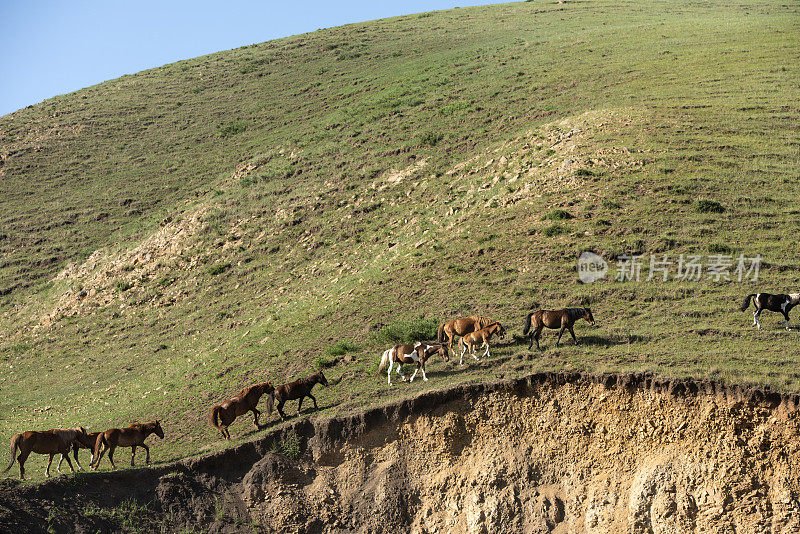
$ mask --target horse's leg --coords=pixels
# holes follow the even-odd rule
[[[790,330],[789,325],[789,317],[787,312],[783,308],[782,313],[784,315],[785,321],[785,326],[787,331]]]
[[[301,411],[302,404],[304,399],[304,395],[299,398],[298,411],[298,416],[300,415]],[[310,394],[309,395],[310,397]]]
[[[391,373],[394,365],[394,361],[390,359],[387,375],[388,381],[388,385],[391,386]]]
[[[61,455],[61,459],[59,463],[60,465],[61,461],[61,460],[66,459],[68,465],[74,474],[75,470],[72,465],[71,461],[69,457],[69,449],[67,449],[66,452],[62,452]]]
[[[78,457],[79,448],[77,445],[73,444],[73,453],[75,461],[78,467],[78,470],[84,470],[81,465],[79,461],[79,455]]]
[[[19,462],[20,472],[20,478],[21,480],[25,480],[24,472],[25,472],[24,468],[24,464],[27,458],[28,458],[29,452],[25,452],[23,451],[18,455],[17,460]]]
[[[54,454],[50,454],[49,456],[49,460],[45,471],[45,475],[48,479],[50,476],[49,471],[52,461]]]
[[[490,356],[490,346],[488,342],[488,340],[484,340],[484,344],[486,348],[486,350],[484,354],[483,355],[484,358],[488,356]]]
[[[541,326],[537,326],[537,327],[534,333],[534,338],[536,342],[537,350],[541,351],[541,347],[540,346],[539,341],[543,327],[543,325]]]
[[[424,381],[428,381],[425,371],[425,369],[424,360],[420,359],[420,364],[421,364],[420,368],[422,372],[423,380]]]
[[[135,455],[136,445],[132,445],[132,449],[131,464],[132,468],[134,465],[134,459]]]
[[[754,313],[754,324],[759,328],[757,329],[761,329],[760,320],[759,320],[761,309],[757,308],[755,312]]]
[[[261,429],[261,427],[259,424],[258,420],[261,412],[254,407],[252,411],[254,415],[254,422],[255,426],[259,429]]]
[[[112,466],[112,469],[116,470],[116,467],[113,460],[113,455],[116,447],[112,447],[110,444],[108,447],[108,459]]]
[[[312,399],[314,406],[315,411],[318,410],[318,407],[316,399],[310,392],[308,395],[308,397],[310,397]]]
[[[421,366],[421,362],[419,360],[417,363],[417,366],[415,370],[410,379],[410,382],[413,382],[414,379]]]
[[[567,327],[573,339],[575,345],[578,345],[578,343],[572,326],[569,326]]]
[[[145,449],[146,453],[146,464],[149,465],[150,463],[149,447],[147,445],[143,444],[139,445],[139,446]]]
[[[60,474],[61,472],[60,467],[62,464],[64,459],[63,454],[60,459],[58,464],[57,465],[57,470]]]
[[[563,325],[560,329],[558,337],[556,343],[556,347],[559,347],[559,343],[564,331],[566,327],[564,326]]]
[[[277,405],[277,410],[280,416],[283,421],[286,421],[286,417],[282,409],[285,401],[282,398]]]
[[[401,379],[401,381],[405,382],[406,380],[405,374],[404,376],[402,373],[402,364],[398,362],[397,368],[397,372]]]

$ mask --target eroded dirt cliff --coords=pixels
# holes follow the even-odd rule
[[[799,396],[692,381],[667,382],[640,375],[590,376],[575,374],[540,374],[490,385],[461,386],[345,417],[299,421],[258,440],[218,453],[152,469],[90,475],[27,487],[8,483],[0,492],[0,524],[21,527],[91,530],[119,528],[113,517],[85,514],[87,504],[109,507],[129,498],[148,506],[142,526],[178,530],[188,527],[218,531],[341,532],[351,531],[478,532],[800,532],[799,472],[794,460],[800,447]],[[296,435],[301,453],[296,459],[269,450]],[[60,519],[47,518],[48,507],[59,510]]]

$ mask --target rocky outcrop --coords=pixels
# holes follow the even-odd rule
[[[30,487],[7,485],[0,492],[0,523],[24,527],[43,525],[42,500],[64,511],[65,525],[112,529],[119,525],[90,523],[80,508],[96,498],[103,507],[130,498],[148,505],[150,524],[175,530],[201,526],[212,531],[350,532],[414,531],[419,532],[726,532],[787,532],[800,530],[800,472],[792,460],[800,447],[799,395],[698,381],[664,381],[645,375],[589,375],[559,373],[533,375],[522,379],[489,384],[464,385],[347,416],[299,421],[260,439],[224,451],[152,469],[131,470],[56,481]]]

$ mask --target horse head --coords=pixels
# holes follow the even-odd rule
[[[498,333],[497,334],[500,339],[504,339],[506,335],[506,332],[504,328],[500,322],[496,322],[495,324],[497,328],[494,330]]]
[[[328,386],[328,382],[321,369],[317,374],[317,382],[327,387]]]
[[[162,439],[164,438],[164,434],[163,430],[161,426],[161,420],[156,420],[152,423],[154,423],[152,427],[153,433],[155,433],[158,437]]]
[[[446,344],[443,343],[439,345],[439,347],[437,353],[443,358],[445,362],[449,362],[449,353],[448,348]]]
[[[274,387],[270,381],[266,381],[260,384],[261,394],[268,394],[273,392],[275,388]]]
[[[593,317],[592,313],[589,307],[584,307],[584,313],[583,318],[588,321],[591,325],[595,325],[595,321]]]

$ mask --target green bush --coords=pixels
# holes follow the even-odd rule
[[[378,331],[374,335],[375,340],[383,345],[406,343],[422,340],[429,340],[435,338],[438,325],[433,319],[420,318],[403,321],[398,321],[385,326]]]
[[[569,231],[568,228],[558,224],[553,224],[543,230],[543,234],[548,237],[552,237],[558,235],[566,233]]]
[[[721,213],[725,212],[725,208],[718,202],[710,200],[699,200],[696,205],[696,211],[703,213]]]
[[[333,345],[329,346],[324,350],[326,355],[335,357],[338,356],[342,356],[348,352],[354,351],[358,349],[358,346],[352,343],[345,340],[341,340]]]
[[[423,145],[434,146],[443,139],[444,135],[440,133],[436,132],[429,132],[422,133],[419,137],[419,145]]]
[[[231,137],[238,134],[243,132],[247,129],[248,125],[246,122],[241,121],[237,121],[226,125],[222,125],[218,126],[217,130],[220,137],[224,138]]]
[[[543,220],[567,220],[572,219],[575,217],[567,211],[560,209],[556,209],[543,216]]]
[[[133,284],[129,282],[125,281],[117,281],[115,285],[116,289],[120,292],[124,292],[128,290],[133,287]]]
[[[228,270],[231,266],[231,262],[222,262],[208,267],[206,270],[209,275],[215,276],[220,274]]]

